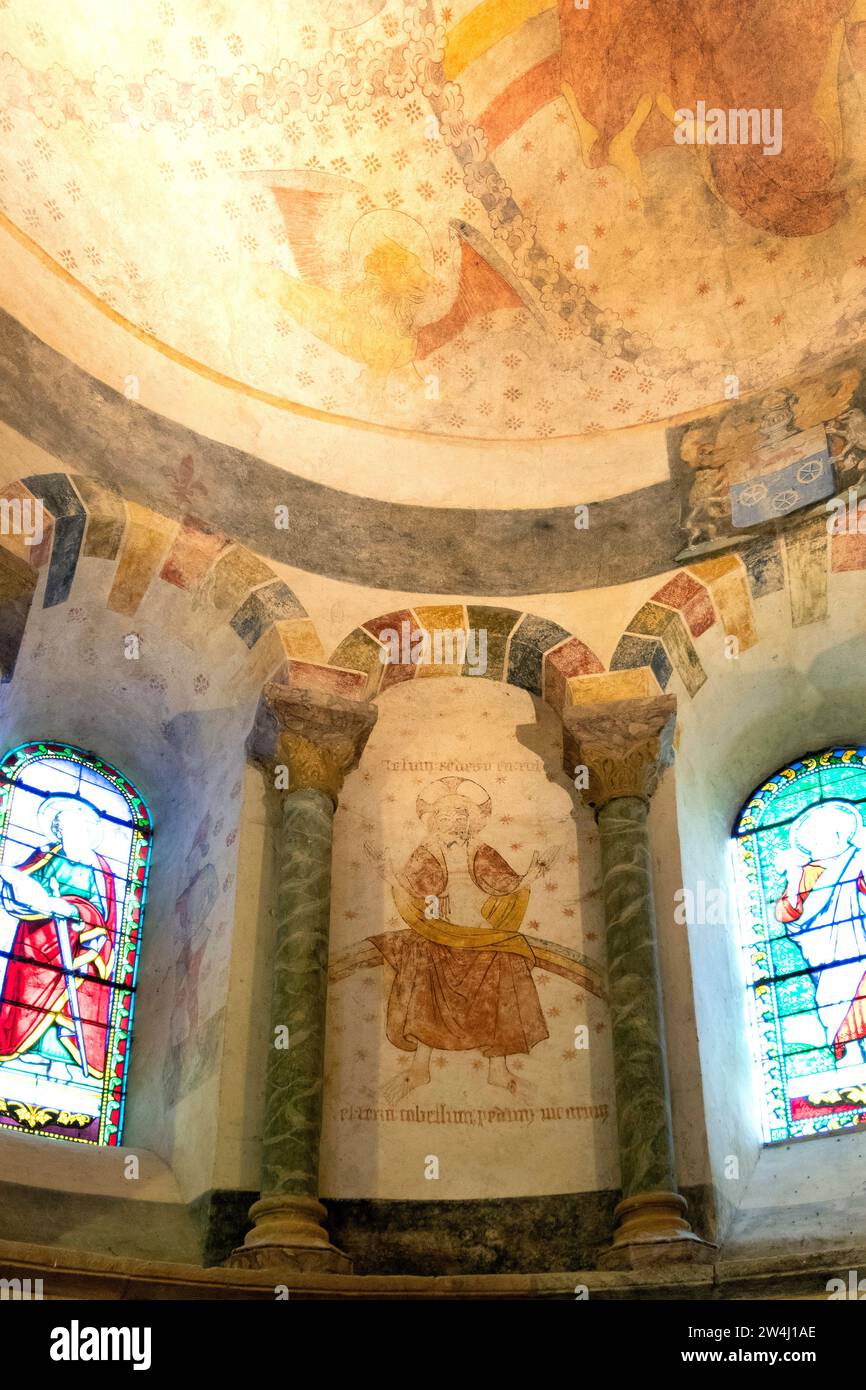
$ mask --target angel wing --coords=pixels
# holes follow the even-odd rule
[[[448,312],[422,327],[417,321],[433,277],[425,267],[431,252],[429,237],[419,222],[408,214],[382,209],[359,214],[359,203],[367,190],[349,179],[318,171],[260,171],[248,175],[271,191],[281,212],[298,277],[283,272],[275,280],[274,293],[296,322],[340,353],[363,363],[378,376],[425,358],[459,334],[467,322],[476,315],[506,307],[524,308],[544,327],[544,321],[527,291],[500,255],[476,228],[456,219],[449,224],[461,247],[457,291]]]
[[[459,240],[461,258],[456,295],[448,311],[437,320],[421,327],[417,334],[416,359],[422,360],[456,337],[473,317],[501,308],[521,308],[527,310],[546,332],[547,325],[522,284],[496,250],[478,230],[466,222],[454,219],[449,224]]]
[[[362,185],[336,175],[308,170],[262,170],[242,172],[241,176],[271,190],[280,211],[298,275],[304,280],[322,288],[336,289],[345,281],[349,272],[348,230],[358,216],[358,199],[367,192]]]

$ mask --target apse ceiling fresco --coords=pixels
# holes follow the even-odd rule
[[[690,412],[722,400],[730,372],[746,393],[811,366],[861,339],[866,321],[866,143],[866,0],[587,0],[453,0],[447,6],[425,0],[124,0],[0,0],[0,206],[7,229],[102,309],[192,368],[292,409],[447,436],[536,439],[612,429]],[[785,140],[775,157],[754,146],[677,143],[674,111],[698,103],[782,110]]]

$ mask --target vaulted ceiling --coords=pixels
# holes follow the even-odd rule
[[[861,339],[866,318],[865,0],[690,0],[606,0],[605,4],[544,0],[312,0],[250,4],[248,0],[67,0],[0,0],[0,203],[7,230],[101,312],[95,320],[129,327],[163,353],[232,390],[323,416],[442,436],[538,441],[666,419],[722,400],[731,373],[745,393],[809,368]],[[673,112],[698,102],[783,112],[782,148],[679,144]]]

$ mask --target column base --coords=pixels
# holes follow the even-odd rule
[[[324,1206],[315,1198],[303,1195],[282,1194],[266,1196],[252,1206],[249,1215],[254,1224],[245,1237],[244,1245],[234,1250],[225,1263],[226,1267],[304,1273],[308,1272],[350,1274],[353,1268],[350,1258],[331,1244],[323,1223],[326,1213]]]
[[[602,1252],[597,1265],[602,1269],[635,1269],[658,1264],[677,1262],[710,1263],[717,1247],[695,1235],[685,1217],[687,1202],[680,1194],[666,1191],[652,1191],[631,1196],[622,1200],[614,1210],[618,1223],[611,1246]]]

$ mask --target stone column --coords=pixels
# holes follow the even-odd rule
[[[669,1260],[706,1258],[713,1249],[691,1232],[686,1216],[687,1202],[677,1192],[667,1069],[660,998],[651,861],[647,827],[648,805],[662,769],[670,760],[676,703],[671,695],[568,708],[564,711],[566,768],[572,777],[577,766],[585,768],[589,777],[582,797],[596,812],[600,835],[622,1192],[612,1246],[600,1257],[603,1268],[626,1268]]]
[[[266,767],[280,802],[277,830],[277,915],[263,1141],[262,1196],[249,1211],[254,1225],[227,1263],[235,1267],[298,1271],[351,1272],[351,1261],[330,1243],[324,1221],[327,1213],[317,1197],[323,1084],[333,816],[344,776],[357,762],[378,715],[374,706],[320,693],[270,685],[265,690],[249,749],[251,756]]]

